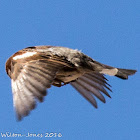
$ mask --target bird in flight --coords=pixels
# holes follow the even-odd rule
[[[96,61],[88,56],[79,51],[64,47],[54,46],[35,46],[29,47],[24,49],[17,52],[8,59],[6,63],[6,71],[8,75],[11,79],[11,83],[13,95],[13,102],[17,116],[17,119],[20,120],[24,117],[28,115],[30,111],[34,109],[37,101],[42,102],[47,93],[47,89],[53,85],[54,86],[60,87],[64,85],[70,84],[85,98],[97,109],[97,103],[94,97],[96,97],[104,103],[105,101],[104,94],[110,97],[107,90],[111,91],[110,86],[107,82],[107,80],[104,76],[105,74],[118,77],[122,79],[128,79],[128,75],[132,75],[137,71],[130,69],[121,69],[106,65]]]

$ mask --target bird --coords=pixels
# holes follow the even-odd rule
[[[99,62],[86,55],[80,51],[72,49],[66,47],[56,46],[47,46],[36,46],[28,47],[17,52],[10,57],[6,62],[6,71],[8,75],[11,79],[11,84],[13,96],[13,105],[15,109],[16,115],[17,120],[21,121],[24,117],[28,116],[31,110],[35,109],[38,102],[43,102],[44,98],[47,94],[47,90],[52,86],[60,87],[69,84],[73,87],[86,99],[97,109],[97,103],[96,99],[98,99],[104,103],[106,102],[104,95],[111,97],[108,92],[108,91],[112,92],[110,84],[109,85],[107,80],[104,75],[115,76],[122,79],[128,79],[128,76],[136,73],[136,70],[130,69],[126,69],[118,68],[106,65]]]

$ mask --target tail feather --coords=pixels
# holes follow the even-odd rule
[[[137,71],[136,70],[128,69],[116,68],[108,65],[102,64],[96,61],[95,61],[91,63],[89,63],[93,66],[93,70],[97,71],[102,74],[106,74],[111,76],[115,76],[122,79],[128,79],[128,76],[131,75],[135,74]]]
[[[128,79],[128,76],[131,75],[135,74],[137,71],[136,70],[128,69],[116,68],[106,65],[103,64],[103,67],[101,68],[103,68],[100,73],[107,74],[111,76],[115,76],[122,79]]]
[[[122,79],[128,79],[128,76],[131,75],[135,74],[137,71],[136,70],[128,69],[122,69],[118,68],[118,71],[116,75],[115,76]]]

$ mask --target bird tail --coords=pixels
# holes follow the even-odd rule
[[[111,76],[115,76],[122,79],[128,79],[128,76],[131,75],[135,74],[137,71],[138,70],[128,69],[117,68],[110,66],[106,65],[94,60],[95,61],[90,62],[91,67],[92,65],[93,70],[98,72],[102,74],[106,74]]]
[[[128,76],[131,75],[135,74],[137,71],[132,69],[128,69],[116,68],[106,65],[103,65],[103,67],[101,71],[100,72],[100,73],[107,74],[111,76],[115,76],[122,79],[128,79]]]
[[[136,70],[128,69],[122,69],[118,68],[118,71],[116,75],[115,76],[122,79],[128,79],[128,76],[131,75],[135,74],[136,72]]]

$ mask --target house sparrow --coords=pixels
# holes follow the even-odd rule
[[[13,102],[16,112],[18,121],[19,120],[28,115],[30,111],[34,109],[36,105],[36,101],[42,102],[44,97],[46,94],[46,89],[50,88],[52,84],[53,85],[59,87],[70,83],[80,94],[84,97],[97,109],[97,103],[94,97],[96,97],[100,100],[105,103],[105,99],[103,95],[104,94],[110,97],[110,96],[106,90],[107,89],[111,91],[110,86],[107,82],[107,79],[103,76],[105,74],[118,77],[122,79],[128,79],[128,75],[133,75],[137,70],[126,69],[122,69],[109,66],[98,62],[77,50],[70,49],[65,47],[53,46],[35,46],[29,47],[24,49],[17,52],[8,59],[6,63],[6,71],[11,79],[12,88],[13,96]]]

